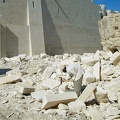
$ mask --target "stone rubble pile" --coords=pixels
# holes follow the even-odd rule
[[[120,13],[115,13],[117,14],[112,13],[114,14],[109,14],[108,16],[104,16],[104,18],[98,22],[99,26],[99,28],[101,39],[101,43],[104,51],[111,50],[113,52],[117,50],[120,52]]]
[[[5,57],[0,59],[0,66],[1,70],[8,69],[12,69],[5,74],[0,77],[0,99],[1,105],[5,105],[11,107],[15,106],[19,108],[16,110],[21,110],[21,111],[25,110],[29,113],[36,113],[36,114],[40,113],[56,115],[56,114],[60,115],[64,118],[74,120],[91,120],[89,119],[96,120],[115,120],[120,119],[120,53],[118,52],[113,53],[109,51],[110,52],[99,51],[99,50],[94,53],[84,53],[83,55],[75,54],[72,55],[67,53],[60,55],[50,56],[44,53],[40,54],[41,55],[30,56],[23,54],[10,58]],[[64,65],[68,65],[73,63],[82,64],[80,65],[84,68],[85,72],[83,79],[82,88],[82,93],[78,98],[74,90],[73,82],[69,81],[65,81],[70,79],[69,74],[62,72]],[[10,102],[14,99],[14,104]],[[65,82],[61,82],[62,78]]]

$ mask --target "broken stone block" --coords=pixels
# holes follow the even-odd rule
[[[44,96],[49,94],[47,91],[43,90],[39,91],[33,92],[31,94],[32,98],[33,98],[39,101],[43,101],[42,100]]]
[[[87,59],[83,59],[82,63],[83,61],[83,65],[84,64],[88,66],[92,66],[96,64],[99,60],[98,58],[85,58]]]
[[[96,81],[100,81],[100,62],[97,62],[93,67],[93,76],[95,76],[96,80]]]
[[[93,106],[88,106],[90,117],[91,115],[92,120],[104,120],[103,117],[99,111],[96,111],[98,110],[92,107]]]
[[[34,92],[35,88],[31,87],[21,87],[23,86],[19,87],[19,92],[23,94],[31,94],[29,93]]]
[[[102,57],[106,60],[108,60],[110,58],[106,52],[102,51],[100,53]]]
[[[104,85],[104,89],[106,90],[115,92],[120,91],[120,86],[119,88],[120,84],[120,80],[116,80],[118,81],[112,81]]]
[[[101,76],[107,76],[115,74],[114,73],[114,69],[113,71],[112,67],[109,67],[105,68],[105,69],[101,71]]]
[[[106,117],[118,115],[120,114],[120,109],[119,111],[117,107],[109,107],[108,107],[106,112],[105,110],[105,115]]]
[[[63,82],[61,86],[60,84],[59,91],[59,93],[62,93],[67,92],[68,84],[67,82]]]
[[[86,71],[84,75],[84,80],[89,84],[90,83],[94,83],[96,80],[96,78],[90,73]]]
[[[3,77],[0,78],[0,84],[4,84],[11,83],[19,81],[22,74],[20,73],[12,75]]]
[[[66,104],[73,101],[77,99],[77,94],[74,92],[69,92],[65,93],[59,94],[48,95],[44,96],[44,97],[42,101],[43,101],[42,109],[46,109],[50,108],[55,107],[59,104],[61,103]]]
[[[51,79],[48,78],[47,80],[42,82],[41,85],[41,86],[51,88],[49,89],[54,89],[56,87],[60,85],[60,81]]]
[[[94,92],[95,97],[97,102],[99,103],[103,102],[101,103],[105,103],[109,102],[108,95],[108,93],[104,90],[98,86],[96,90]]]
[[[44,71],[42,75],[42,77],[47,78],[49,78],[52,74],[54,71],[55,70],[51,67],[47,67]]]
[[[75,112],[78,113],[86,110],[86,106],[84,102],[80,101],[73,101],[75,102],[70,102],[68,105],[69,109],[71,112]]]
[[[85,102],[92,93],[96,88],[96,86],[89,84],[82,93],[77,100],[79,100],[83,102]]]
[[[62,110],[68,110],[69,108],[67,105],[63,104],[60,103],[58,106],[59,109]]]
[[[117,64],[120,60],[120,53],[119,52],[116,52],[111,56],[110,60],[114,65],[118,65]]]

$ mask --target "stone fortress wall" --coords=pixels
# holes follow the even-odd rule
[[[73,54],[76,53],[81,54],[85,52],[94,52],[98,49],[101,49],[100,38],[98,27],[98,22],[101,18],[99,12],[101,7],[96,5],[92,2],[87,0],[16,0],[0,0],[0,56],[3,57],[5,56],[9,57],[14,56],[20,54],[24,54],[32,55],[39,54],[45,52],[50,55],[69,53]]]

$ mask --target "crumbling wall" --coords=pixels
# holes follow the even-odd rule
[[[109,14],[109,15],[104,17],[103,19],[99,21],[99,29],[101,38],[101,42],[103,49],[104,50],[106,51],[111,50],[112,52],[119,51],[120,51],[120,13],[115,13],[117,14]]]

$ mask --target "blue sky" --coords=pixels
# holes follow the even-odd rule
[[[106,5],[106,9],[108,10],[109,8],[109,10],[120,11],[120,0],[92,0],[97,4],[102,4]]]

